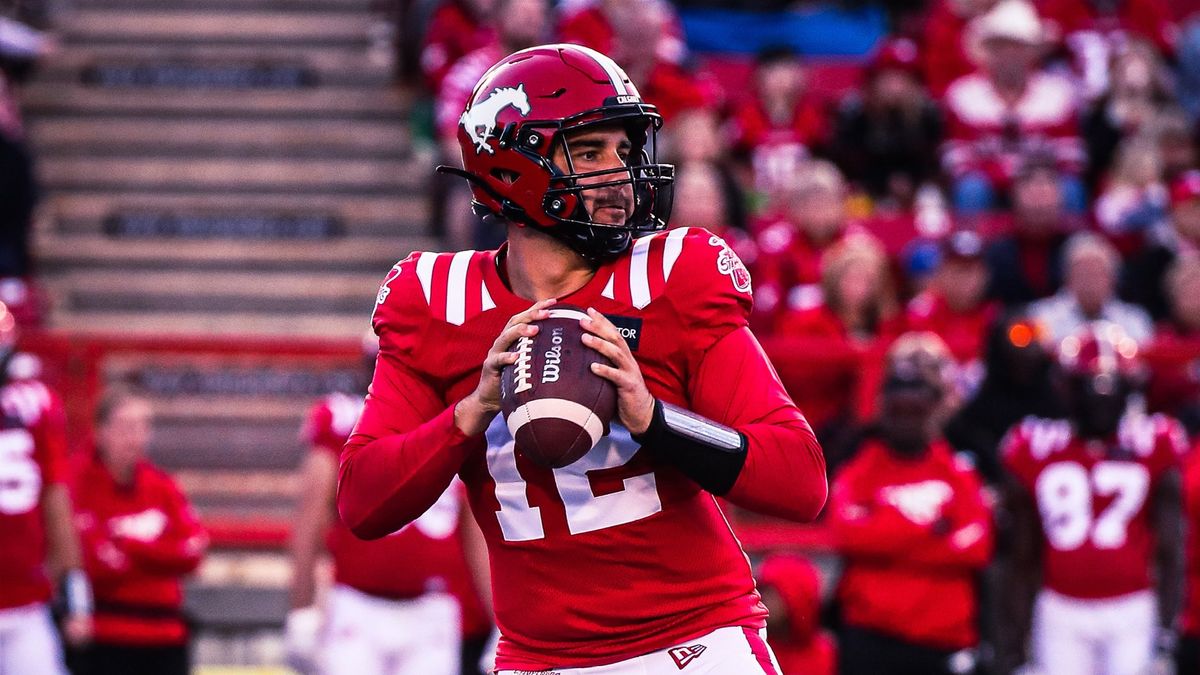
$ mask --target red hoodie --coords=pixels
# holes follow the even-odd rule
[[[807,675],[833,675],[837,668],[837,648],[832,636],[819,625],[820,593],[820,581],[815,566],[804,557],[789,555],[774,555],[763,561],[758,577],[760,586],[774,587],[787,607],[788,621],[786,633],[769,633],[769,642],[783,672]]]
[[[188,633],[182,614],[181,578],[197,568],[207,546],[207,535],[177,485],[167,474],[144,461],[136,466],[131,486],[120,486],[99,460],[92,458],[77,466],[70,485],[83,549],[86,571],[93,584],[95,599],[95,640],[101,643],[135,645],[172,645],[185,643]]]
[[[846,624],[882,632],[914,644],[944,649],[971,647],[977,643],[975,572],[987,564],[992,552],[992,520],[975,470],[957,461],[944,441],[935,443],[923,458],[913,459],[900,458],[878,441],[866,443],[836,478],[831,495],[828,524],[846,564],[839,590]]]

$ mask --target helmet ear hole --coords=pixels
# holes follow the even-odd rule
[[[490,171],[490,175],[497,180],[507,185],[512,185],[520,178],[520,174],[517,172],[509,169],[499,168],[494,168]]]

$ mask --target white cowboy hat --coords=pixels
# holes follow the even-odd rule
[[[1046,28],[1033,5],[1025,0],[1001,0],[988,11],[975,19],[969,24],[968,33],[972,41],[979,43],[989,39],[1003,39],[1035,45],[1041,45],[1047,38]]]

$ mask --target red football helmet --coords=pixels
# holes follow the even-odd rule
[[[1132,384],[1139,380],[1144,370],[1137,343],[1117,324],[1106,321],[1090,322],[1076,333],[1065,338],[1058,346],[1057,355],[1058,364],[1066,375],[1097,379],[1097,386],[1104,387],[1102,380],[1123,380]]]
[[[512,54],[490,68],[476,86],[460,120],[458,136],[465,171],[439,166],[439,170],[461,175],[470,182],[477,212],[492,214],[520,224],[537,227],[565,241],[573,249],[594,260],[625,251],[634,234],[665,229],[671,205],[674,166],[656,163],[656,132],[663,122],[654,105],[645,103],[625,72],[607,56],[585,47],[565,43],[532,47]],[[556,166],[552,160],[556,147],[566,149],[568,133],[595,125],[623,125],[632,144],[627,166],[578,174],[570,164],[570,152],[565,152],[567,167]],[[595,223],[584,205],[583,191],[628,186],[633,191],[633,208],[622,225]]]

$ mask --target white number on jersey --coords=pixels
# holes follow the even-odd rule
[[[1065,551],[1077,549],[1089,540],[1097,549],[1117,549],[1125,544],[1129,523],[1145,503],[1150,483],[1149,474],[1144,465],[1130,462],[1107,461],[1097,463],[1090,472],[1077,462],[1064,461],[1048,465],[1037,478],[1036,496],[1046,538],[1055,549]],[[1094,515],[1093,495],[1115,498],[1102,513]]]
[[[638,448],[625,431],[614,429],[613,433],[603,439],[579,460],[566,467],[552,470],[571,534],[580,534],[625,524],[646,518],[663,510],[654,475],[651,471],[625,479],[622,490],[601,496],[593,492],[588,474],[593,471],[620,467],[629,462]],[[539,507],[530,506],[526,493],[526,483],[517,470],[514,441],[510,439],[505,443],[488,446],[487,457],[488,470],[495,483],[495,494],[500,506],[497,515],[505,541],[530,541],[544,538],[545,534]]]
[[[42,479],[39,467],[33,457],[34,443],[31,435],[26,429],[11,429],[0,432],[0,514],[9,515],[18,515],[30,512],[37,506],[41,494]]]

